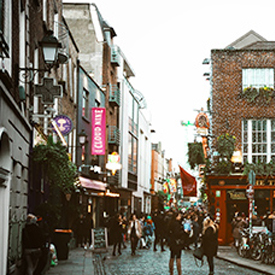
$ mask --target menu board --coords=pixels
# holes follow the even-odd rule
[[[92,237],[92,244],[93,250],[106,250],[108,246],[108,241],[107,228],[101,227],[93,229],[92,228],[92,233],[91,231]]]

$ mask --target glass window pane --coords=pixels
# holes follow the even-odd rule
[[[252,141],[253,143],[257,142],[257,137],[256,133],[253,133],[252,136]]]
[[[247,132],[245,132],[244,135],[244,141],[242,142],[247,143],[248,142],[247,135],[248,137]]]
[[[272,144],[271,147],[271,153],[275,153],[275,144]]]
[[[263,153],[267,153],[267,145],[263,144],[265,145],[262,145],[262,151]]]
[[[252,147],[252,153],[256,153],[256,145],[253,144]]]
[[[257,129],[259,132],[262,128],[262,124],[261,121],[257,121]]]
[[[255,131],[256,129],[256,121],[252,121],[252,130]]]
[[[248,153],[248,145],[246,143],[243,147],[243,149],[244,153]],[[274,145],[274,147],[275,147],[275,146]]]
[[[263,140],[261,141],[266,142],[267,142],[267,136],[265,131],[262,136]]]
[[[262,141],[262,135],[263,134],[259,133],[257,135],[257,142],[261,143]]]
[[[271,135],[271,142],[275,142],[275,132],[272,132]]]
[[[265,119],[263,122],[263,131],[267,131],[266,130],[267,121]]]

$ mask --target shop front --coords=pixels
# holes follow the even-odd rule
[[[84,193],[79,195],[79,202],[82,206],[82,213],[85,217],[89,217],[91,219],[94,226],[95,227],[101,226],[103,222],[102,219],[102,214],[104,210],[104,199],[106,191],[106,183],[79,176],[80,181],[81,185],[84,189],[85,191]]]
[[[246,176],[237,175],[227,176],[219,176],[211,175],[207,177],[207,190],[209,197],[209,211],[219,223],[220,227],[219,234],[219,243],[223,245],[230,244],[233,240],[231,222],[236,212],[244,213],[246,217],[249,217],[249,200],[247,196],[248,184],[248,180]],[[256,177],[256,181],[253,187],[254,193],[253,199],[254,213],[256,213],[259,221],[268,213],[274,209],[275,195],[275,180],[268,179],[264,180]]]

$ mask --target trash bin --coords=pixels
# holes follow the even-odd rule
[[[68,259],[69,251],[69,244],[72,234],[72,230],[70,229],[55,229],[54,238],[53,242],[56,248],[58,261],[59,260],[66,260]]]

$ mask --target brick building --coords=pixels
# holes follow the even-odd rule
[[[227,133],[236,137],[235,152],[242,157],[240,163],[268,163],[274,160],[275,154],[275,140],[274,136],[275,124],[275,111],[273,107],[275,102],[274,93],[275,42],[268,41],[253,31],[250,31],[224,49],[212,49],[211,54],[211,85],[210,108],[211,133],[212,139],[211,148],[212,156],[217,155],[216,148],[216,141],[219,136]],[[220,218],[220,243],[228,243],[231,239],[231,229],[230,222],[236,211],[244,212],[248,216],[248,201],[246,193],[248,178],[240,173],[233,172],[225,175],[208,174],[206,179],[210,196],[210,211]],[[260,175],[256,175],[255,195],[254,197],[259,217],[274,209],[274,186],[268,177],[263,180]]]

